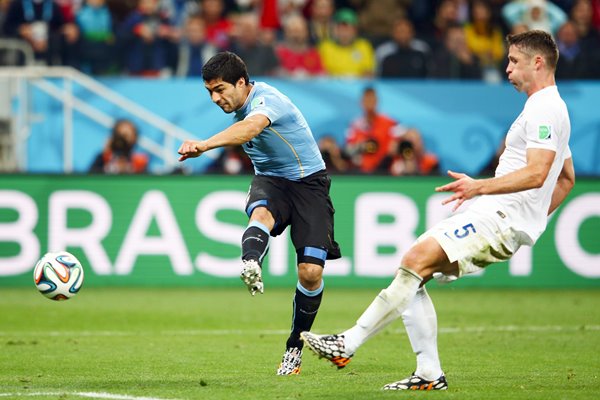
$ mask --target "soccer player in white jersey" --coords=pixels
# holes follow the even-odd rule
[[[246,211],[250,222],[242,237],[242,267],[241,277],[252,295],[263,292],[262,261],[268,250],[269,237],[280,235],[289,225],[292,241],[297,252],[298,281],[293,302],[292,328],[282,360],[277,371],[277,375],[294,375],[300,373],[303,343],[299,332],[310,330],[320,306],[324,286],[322,276],[326,260],[340,258],[340,249],[334,238],[334,210],[329,194],[331,181],[325,170],[325,165],[312,133],[303,115],[290,100],[276,89],[266,83],[250,81],[245,64],[237,55],[229,52],[215,54],[203,67],[202,72],[205,86],[212,100],[226,113],[234,113],[235,124],[205,140],[187,140],[179,147],[180,161],[199,156],[210,149],[240,144],[253,162],[255,173],[247,198]]]
[[[342,368],[348,363],[355,352],[367,339],[398,318],[403,319],[412,347],[417,356],[417,368],[410,377],[383,386],[384,390],[445,390],[448,386],[438,355],[437,342],[437,319],[432,302],[423,285],[433,278],[449,281],[479,270],[492,263],[507,260],[523,245],[533,245],[545,229],[548,215],[558,207],[573,187],[575,178],[571,153],[569,148],[570,124],[567,108],[556,88],[554,74],[558,57],[557,46],[550,35],[541,31],[531,31],[506,37],[509,47],[507,72],[509,82],[528,97],[522,112],[511,126],[506,138],[506,148],[501,157],[494,177],[489,179],[474,179],[462,173],[447,172],[455,181],[435,189],[440,192],[454,192],[443,204],[455,202],[454,211],[466,200],[479,196],[465,212],[453,216],[439,223],[420,236],[403,257],[399,268],[391,284],[379,294],[359,318],[353,327],[337,335],[318,335],[305,331],[300,335],[311,350]]]

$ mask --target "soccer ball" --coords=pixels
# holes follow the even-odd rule
[[[84,274],[83,267],[76,257],[65,251],[59,252],[47,253],[39,260],[34,269],[34,281],[40,293],[52,300],[66,300],[77,294],[83,284]]]

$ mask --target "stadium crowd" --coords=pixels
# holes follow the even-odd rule
[[[275,76],[297,78],[320,76],[354,78],[376,77],[385,78],[481,79],[492,82],[504,79],[506,56],[504,37],[507,33],[533,29],[546,30],[556,38],[561,53],[556,79],[600,79],[600,0],[261,0],[0,0],[0,23],[3,38],[17,39],[31,46],[37,64],[72,66],[92,75],[118,75],[156,77],[181,76],[200,76],[203,63],[219,50],[230,50],[240,55],[247,65],[251,76]],[[20,54],[0,44],[0,65],[22,65],[28,61]]]

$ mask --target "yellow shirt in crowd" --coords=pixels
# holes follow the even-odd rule
[[[362,38],[358,38],[350,46],[342,46],[332,40],[326,40],[320,43],[318,48],[325,70],[330,76],[341,77],[365,77],[373,75],[375,67],[375,57],[374,50],[370,42]]]

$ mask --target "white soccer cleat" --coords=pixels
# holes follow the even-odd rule
[[[302,361],[302,351],[296,347],[292,348],[288,348],[284,354],[281,362],[279,366],[277,371],[277,375],[296,375],[300,374],[301,367]]]
[[[346,350],[343,335],[318,335],[305,331],[300,334],[301,338],[308,347],[312,351],[321,358],[325,358],[335,365],[339,369],[344,368],[351,360],[354,354],[349,354]]]
[[[253,297],[257,292],[264,293],[264,285],[262,281],[262,272],[260,267],[257,261],[253,260],[243,260],[243,268],[240,277],[245,284]]]

